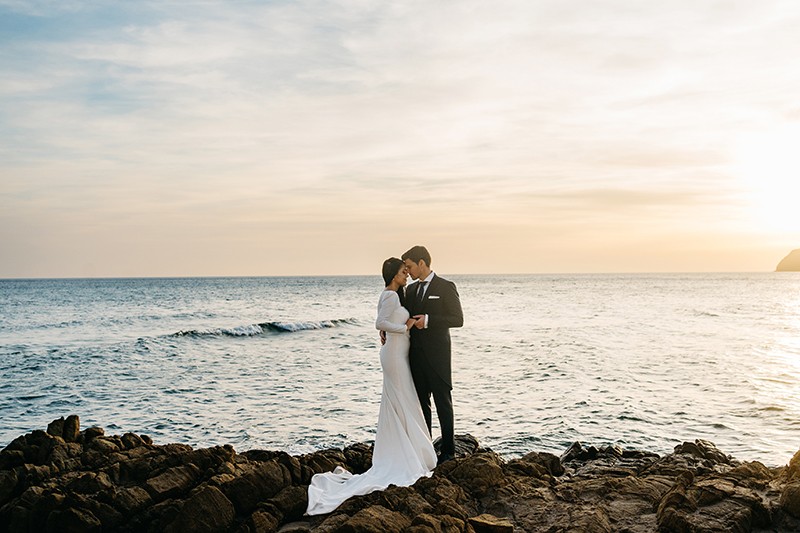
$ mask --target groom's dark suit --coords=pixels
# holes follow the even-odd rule
[[[452,386],[451,371],[451,342],[449,328],[463,326],[463,314],[458,293],[455,284],[434,274],[420,302],[417,294],[420,287],[419,281],[408,286],[406,293],[406,305],[411,315],[428,315],[427,329],[412,328],[409,359],[413,379],[426,421],[430,433],[432,418],[430,397],[433,396],[442,432],[441,455],[453,455],[455,451],[454,440],[454,420],[451,393]]]

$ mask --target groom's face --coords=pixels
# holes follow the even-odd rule
[[[407,270],[410,276],[415,280],[419,279],[421,272],[421,268],[419,264],[415,263],[410,259],[405,259],[404,261]]]

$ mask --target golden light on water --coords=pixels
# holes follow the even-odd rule
[[[800,232],[800,219],[797,215],[797,203],[800,198],[800,125],[788,125],[779,128],[743,134],[739,136],[736,145],[734,173],[741,181],[745,202],[754,219],[755,229],[771,232],[785,233]]]

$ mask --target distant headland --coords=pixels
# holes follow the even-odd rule
[[[776,268],[776,272],[789,271],[795,272],[800,271],[800,249],[795,249],[780,261]]]

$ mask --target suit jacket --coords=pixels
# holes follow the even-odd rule
[[[449,329],[463,326],[463,314],[457,289],[455,284],[434,274],[421,303],[417,303],[417,292],[419,288],[419,282],[414,282],[406,288],[406,306],[412,316],[423,314],[428,314],[428,327],[424,329],[412,328],[409,357],[412,373],[422,372],[436,374],[450,387],[452,386],[451,371],[451,342]]]

